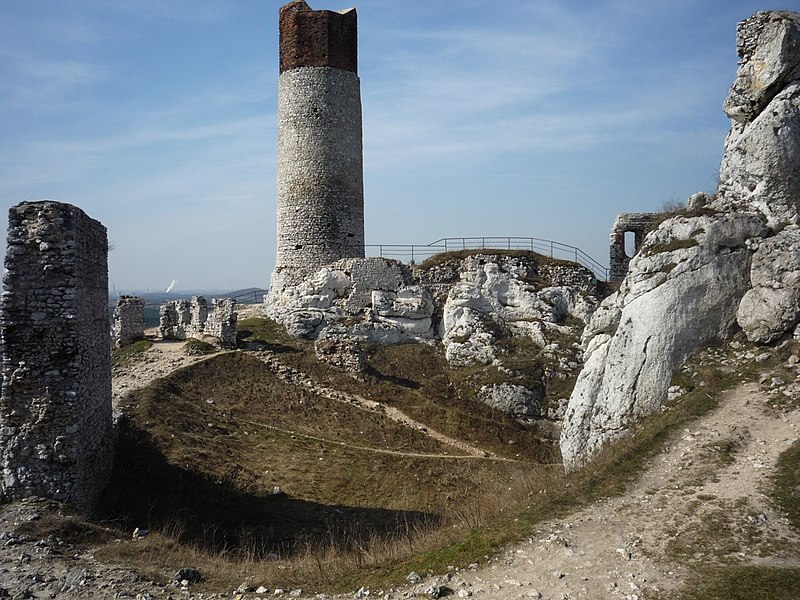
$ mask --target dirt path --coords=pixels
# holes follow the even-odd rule
[[[112,369],[112,403],[115,409],[124,395],[132,391],[145,387],[156,378],[163,377],[176,370],[207,358],[207,356],[190,356],[183,351],[185,341],[160,340],[152,339],[153,346],[143,353],[141,360],[137,360],[121,366],[117,366]]]
[[[800,564],[800,537],[769,504],[765,495],[777,458],[799,436],[800,411],[781,413],[770,406],[771,399],[754,384],[746,384],[726,394],[719,407],[676,436],[661,454],[647,464],[640,480],[624,495],[599,502],[558,521],[545,523],[524,543],[512,547],[482,567],[455,574],[446,585],[456,591],[458,597],[472,597],[484,600],[603,598],[637,600],[676,590],[685,579],[687,565],[712,563],[721,557],[743,563]]]

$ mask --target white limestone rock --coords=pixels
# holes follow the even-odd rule
[[[711,205],[726,210],[757,209],[766,216],[771,227],[798,223],[798,204],[800,200],[800,170],[797,166],[800,162],[800,81],[789,85],[773,98],[765,110],[751,122],[734,124],[725,142],[725,149],[720,170],[719,198]]]
[[[767,216],[769,226],[798,222],[798,203],[800,199],[800,94],[800,14],[771,11],[757,13],[737,26],[737,51],[741,59],[736,78],[725,101],[724,110],[734,121],[727,139],[720,172],[717,206],[726,210],[755,208]]]
[[[485,385],[480,388],[478,395],[479,400],[491,407],[516,417],[526,417],[531,418],[541,416],[541,410],[542,390],[532,390],[523,386],[505,382],[498,384]]]
[[[750,341],[762,343],[769,342],[794,329],[800,319],[800,230],[793,226],[762,242],[753,256],[750,277],[753,288],[746,292],[738,308],[737,320]]]
[[[750,252],[746,247],[746,240],[766,233],[761,217],[755,214],[722,214],[690,218],[681,216],[668,219],[646,238],[642,249],[631,262],[631,268],[618,293],[607,299],[587,329],[591,334],[585,338],[584,365],[570,399],[562,427],[561,450],[566,469],[579,468],[608,441],[625,435],[631,421],[657,411],[665,397],[673,373],[690,354],[709,343],[725,339],[735,327],[737,307],[749,284]]]
[[[340,322],[347,317],[352,322],[344,329],[355,339],[384,344],[404,343],[434,338],[434,330],[431,317],[434,309],[432,297],[423,287],[412,284],[408,268],[396,261],[382,258],[343,259],[319,269],[316,273],[294,286],[288,286],[266,296],[265,313],[286,327],[289,334],[297,337],[316,338],[335,325],[340,328]]]
[[[434,305],[432,297],[425,289],[418,285],[412,285],[401,288],[397,291],[373,290],[371,297],[372,308],[379,317],[398,317],[410,319],[428,319],[433,315]]]
[[[460,281],[450,288],[444,307],[440,334],[444,343],[446,359],[453,367],[492,363],[497,357],[498,351],[495,345],[501,327],[515,334],[528,337],[541,347],[546,346],[548,332],[564,333],[563,326],[558,325],[569,315],[586,322],[599,303],[594,297],[584,295],[578,288],[567,286],[556,286],[537,289],[528,276],[527,268],[517,259],[509,256],[476,254],[463,259]]]
[[[800,79],[800,16],[796,13],[777,11],[762,11],[739,23],[737,27],[737,53],[740,59],[735,80],[723,105],[723,109],[730,118],[739,123],[749,122],[759,115],[780,89],[793,80]]]

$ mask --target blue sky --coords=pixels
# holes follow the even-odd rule
[[[574,245],[607,264],[609,230],[617,212],[656,210],[663,202],[714,189],[728,121],[720,108],[736,70],[735,23],[764,8],[800,10],[797,0],[770,7],[744,0],[608,0],[406,1],[366,0],[359,4],[359,68],[363,104],[366,235],[368,244],[427,243],[446,236],[528,236],[552,239]],[[278,61],[276,12],[283,2],[175,0],[0,0],[0,210],[22,201],[49,198],[76,204],[108,227],[111,244],[110,282],[118,289],[164,289],[175,278],[179,289],[266,286],[274,264]],[[341,9],[350,4],[321,0],[309,2],[314,9]]]

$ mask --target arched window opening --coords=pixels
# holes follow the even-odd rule
[[[631,231],[626,231],[624,234],[624,250],[625,254],[628,258],[632,258],[636,253],[638,249],[636,246],[636,237],[635,232]]]

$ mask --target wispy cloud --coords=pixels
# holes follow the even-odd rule
[[[50,111],[64,108],[84,101],[81,95],[90,87],[102,82],[108,75],[108,70],[103,66],[95,62],[65,59],[39,58],[0,48],[0,107],[7,109],[18,109]]]

